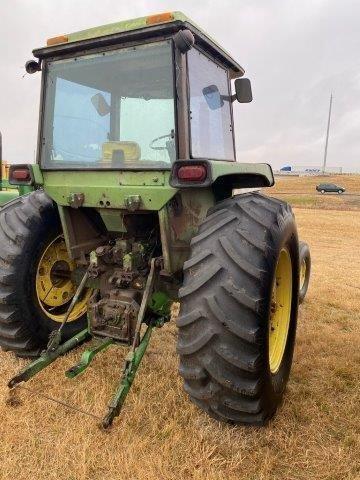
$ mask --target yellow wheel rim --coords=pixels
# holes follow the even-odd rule
[[[269,360],[270,370],[272,374],[276,374],[280,367],[282,361],[286,346],[289,328],[291,312],[292,294],[292,263],[290,254],[287,248],[282,248],[280,252],[275,274],[275,278],[272,295],[270,320],[269,325]]]
[[[303,287],[305,282],[307,269],[306,261],[307,260],[303,259],[300,266],[300,286],[300,291]]]
[[[47,246],[42,255],[37,268],[36,277],[36,293],[39,304],[41,308],[48,318],[56,322],[62,322],[67,309],[76,290],[76,286],[71,279],[71,273],[76,267],[76,263],[69,258],[63,236],[58,236]],[[69,317],[68,322],[74,321],[80,318],[86,311],[87,307],[87,303],[92,293],[92,289],[86,289],[84,293],[76,304]]]

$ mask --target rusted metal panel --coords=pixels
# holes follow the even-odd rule
[[[208,209],[215,204],[214,195],[211,188],[206,189],[190,190],[185,189],[177,193],[159,213],[159,219],[165,270],[169,273],[174,273],[182,269],[183,263],[188,259],[190,242],[194,235],[196,235],[199,225],[206,216]]]

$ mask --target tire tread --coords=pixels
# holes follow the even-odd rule
[[[250,193],[229,198],[212,207],[191,243],[191,256],[184,265],[184,283],[179,293],[181,301],[180,315],[177,320],[179,331],[177,352],[181,355],[179,371],[184,381],[184,388],[191,400],[204,411],[217,420],[252,425],[263,425],[271,418],[276,408],[269,408],[264,400],[264,385],[262,374],[264,370],[263,337],[263,318],[266,313],[266,305],[270,279],[267,269],[268,258],[273,258],[280,228],[289,216],[293,219],[292,208],[280,200],[270,198],[258,193]]]

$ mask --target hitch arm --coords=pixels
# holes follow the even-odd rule
[[[93,347],[84,351],[79,362],[66,371],[65,374],[67,378],[74,378],[85,370],[89,365],[95,356],[101,351],[106,349],[115,342],[110,338],[106,338]]]
[[[139,344],[135,349],[130,351],[126,359],[120,384],[108,407],[108,412],[102,422],[102,427],[106,429],[111,425],[115,417],[119,415],[128,393],[130,389],[141,361],[149,343],[153,327],[152,325],[149,325]]]
[[[31,378],[49,365],[53,362],[59,357],[71,350],[84,341],[90,339],[90,336],[87,329],[84,329],[76,335],[57,347],[55,350],[43,352],[39,358],[30,363],[26,366],[16,375],[8,382],[8,387],[11,388],[15,387],[19,383],[28,381]]]

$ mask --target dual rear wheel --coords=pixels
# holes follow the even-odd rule
[[[57,210],[52,201],[43,191],[36,191],[30,194],[20,197],[6,204],[0,211],[0,344],[3,349],[10,350],[22,356],[36,356],[46,346],[49,334],[60,325],[77,287],[72,280],[72,273],[76,265],[68,256],[64,239],[61,233],[60,223]],[[63,338],[67,339],[86,326],[86,311],[87,301],[91,293],[88,289],[81,297],[75,307],[63,331]]]
[[[75,262],[69,258],[64,238],[64,236],[55,234],[55,238],[50,237],[47,244],[45,244],[41,255],[38,261],[35,276],[35,283],[37,302],[39,306],[48,319],[58,323],[62,322],[65,313],[76,291],[76,285],[72,280],[71,276],[76,267]],[[69,323],[77,320],[86,315],[87,303],[91,295],[91,290],[88,288],[75,305],[67,321]]]

